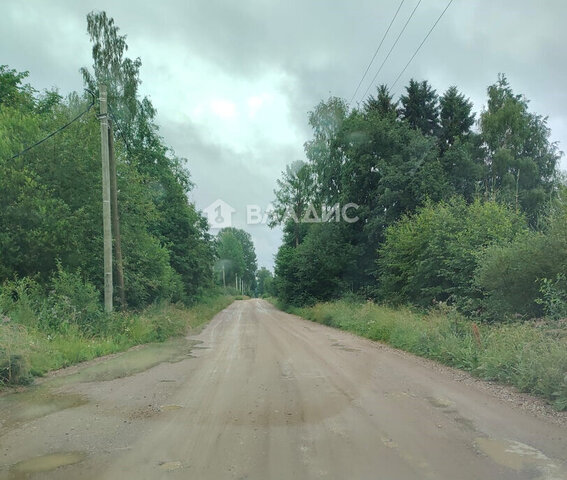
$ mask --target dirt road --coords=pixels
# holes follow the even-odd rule
[[[375,343],[279,312],[263,300],[238,301],[214,318],[201,334],[186,341],[134,351],[49,380],[36,390],[0,398],[2,478],[95,479],[342,479],[451,479],[567,479],[567,429],[514,408],[486,392],[411,357]]]

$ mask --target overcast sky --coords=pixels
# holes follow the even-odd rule
[[[150,97],[157,110],[161,134],[178,155],[186,158],[196,187],[190,197],[201,210],[220,197],[236,209],[232,223],[252,233],[260,265],[271,267],[282,233],[262,225],[245,226],[247,203],[267,207],[273,197],[276,179],[288,163],[304,158],[303,143],[311,137],[306,115],[320,100],[335,95],[349,100],[401,0],[235,0],[118,1],[4,0],[0,3],[0,62],[17,70],[30,70],[30,83],[39,90],[56,86],[63,93],[83,89],[79,68],[90,64],[91,47],[86,31],[86,14],[93,9],[106,10],[127,37],[129,56],[142,58],[142,93]],[[548,116],[553,138],[563,151],[567,144],[567,108],[565,46],[567,42],[567,2],[516,0],[455,0],[394,89],[398,95],[411,78],[428,79],[440,94],[454,83],[474,102],[477,112],[484,106],[487,86],[495,81],[499,72],[505,72],[515,92],[525,94],[533,111]],[[444,8],[448,0],[423,0],[375,83],[392,83]],[[406,0],[354,103],[359,100],[418,0]],[[567,169],[567,162],[563,157],[562,168]]]

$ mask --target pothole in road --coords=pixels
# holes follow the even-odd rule
[[[504,440],[483,437],[479,437],[475,441],[476,448],[497,463],[503,466],[518,472],[528,472],[532,475],[530,478],[542,480],[554,480],[565,477],[566,472],[540,451],[528,445],[516,441]]]
[[[437,408],[450,408],[455,406],[455,403],[447,399],[435,397],[426,397],[426,400],[433,406]]]
[[[79,394],[53,393],[51,389],[82,382],[106,381],[137,374],[164,362],[175,363],[191,357],[191,352],[195,345],[201,342],[184,338],[177,338],[162,343],[158,343],[141,346],[85,367],[74,373],[45,380],[40,386],[31,386],[20,392],[8,393],[0,397],[0,429],[10,428],[48,415],[63,410],[83,405],[88,402],[88,397]]]
[[[183,468],[183,466],[182,462],[178,461],[169,461],[165,462],[160,462],[159,467],[161,470],[170,471],[174,471]]]
[[[164,405],[160,406],[160,411],[165,412],[171,411],[175,411],[184,408],[180,405],[172,404],[168,405]]]
[[[134,348],[107,360],[95,364],[84,368],[74,374],[57,379],[54,383],[59,384],[64,384],[84,382],[106,381],[129,376],[145,371],[159,364],[167,362],[172,363],[178,362],[191,357],[191,350],[200,342],[183,338],[177,338],[161,343],[148,344],[138,348]]]
[[[344,344],[337,342],[331,344],[332,347],[335,347],[341,350],[349,352],[356,352],[361,351],[358,349],[346,346]]]
[[[11,469],[14,478],[26,478],[27,474],[33,474],[47,472],[54,470],[60,467],[71,465],[81,462],[86,458],[86,454],[83,452],[71,452],[67,453],[57,453],[45,455],[22,461],[14,465]]]

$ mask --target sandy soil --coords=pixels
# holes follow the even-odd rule
[[[2,398],[0,404],[0,478],[15,479],[268,479],[460,479],[567,479],[567,427],[521,408],[472,382],[462,381],[446,369],[370,341],[277,311],[263,300],[238,301],[215,317],[198,336],[170,345],[164,358],[154,351],[148,364],[138,350],[135,357],[119,355],[64,375],[56,375],[36,389]],[[138,361],[147,366],[145,370],[131,366]]]

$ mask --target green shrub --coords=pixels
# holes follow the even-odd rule
[[[464,308],[468,299],[479,297],[476,286],[472,281],[477,264],[479,251],[488,246],[507,243],[526,227],[522,217],[499,203],[477,201],[468,205],[461,199],[456,198],[449,203],[428,204],[412,216],[403,217],[400,221],[387,229],[385,241],[379,251],[377,276],[379,280],[378,294],[381,299],[393,304],[411,303],[429,308],[435,301],[450,301]]]
[[[553,320],[558,320],[567,318],[567,279],[564,273],[558,273],[554,280],[544,278],[541,280],[540,291],[541,297],[536,299],[535,302],[542,306],[546,317]]]
[[[46,330],[61,331],[73,326],[78,327],[82,332],[93,333],[103,330],[104,315],[101,306],[99,292],[91,283],[83,279],[80,271],[70,272],[63,270],[59,263],[57,272],[52,276],[47,297],[39,313],[41,326]]]
[[[562,276],[567,269],[567,206],[548,217],[546,228],[543,232],[531,232],[521,236],[506,245],[492,246],[480,257],[479,266],[475,275],[475,282],[482,290],[485,297],[483,301],[487,315],[494,319],[510,317],[516,314],[531,317],[539,317],[547,314],[557,318],[564,314],[567,295],[567,283]]]

